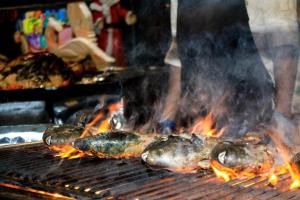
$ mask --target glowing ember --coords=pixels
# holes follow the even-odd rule
[[[214,121],[214,117],[212,113],[209,113],[205,118],[198,121],[193,127],[191,132],[194,133],[200,132],[204,135],[208,137],[211,137],[218,138],[222,136],[224,132],[224,129],[223,129],[218,132],[216,128],[213,128],[215,120]]]
[[[225,167],[220,164],[216,161],[212,161],[211,164],[211,166],[213,170],[217,177],[222,179],[226,182],[231,181],[229,180],[233,179],[237,177],[237,174],[231,169]]]
[[[43,195],[50,197],[52,200],[52,198],[55,199],[59,198],[60,199],[69,200],[73,200],[74,198],[69,197],[61,195],[61,194],[56,193],[52,193],[44,191],[38,190],[31,188],[24,187],[16,185],[5,183],[0,183],[0,186],[4,187],[17,189],[20,190],[29,192]]]

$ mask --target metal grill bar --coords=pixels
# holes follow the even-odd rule
[[[101,159],[92,157],[88,157],[72,160],[58,158],[42,144],[36,144],[14,148],[9,147],[0,149],[0,183],[7,183],[43,191],[48,192],[56,192],[64,195],[67,197],[74,197],[80,199],[156,199],[231,199],[273,199],[277,200],[286,199],[300,199],[300,193],[298,190],[290,191],[288,186],[291,180],[287,174],[283,175],[279,177],[279,183],[275,188],[269,184],[266,178],[257,177],[241,180],[234,180],[224,184],[211,173],[207,172],[201,172],[193,174],[178,174],[162,170],[154,171],[148,168],[140,162],[140,159]]]

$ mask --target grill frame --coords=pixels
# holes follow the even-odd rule
[[[204,171],[194,174],[180,174],[162,170],[152,170],[142,164],[139,158],[131,159],[101,159],[93,157],[88,157],[72,160],[62,159],[57,157],[45,146],[41,142],[13,145],[0,147],[0,162],[2,163],[0,167],[0,197],[10,199],[51,199],[51,195],[41,194],[35,192],[3,186],[3,183],[20,186],[26,189],[34,189],[52,194],[57,193],[64,195],[60,199],[64,199],[70,197],[77,199],[300,199],[300,190],[289,191],[288,187],[291,180],[287,174],[280,177],[279,188],[275,188],[268,184],[267,180],[259,177],[241,180],[235,180],[225,183],[219,180],[210,171]]]

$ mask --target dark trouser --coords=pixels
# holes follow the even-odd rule
[[[249,27],[245,1],[241,0],[222,1],[202,0],[180,0],[178,10],[177,39],[178,50],[182,65],[182,81],[184,86],[182,92],[187,105],[180,109],[180,115],[186,119],[190,116],[194,119],[197,115],[201,115],[203,111],[211,112],[217,116],[216,123],[217,128],[226,128],[224,135],[230,137],[240,137],[244,135],[249,131],[257,128],[259,124],[268,123],[273,113],[272,107],[274,90],[271,79],[261,60],[256,47]]]

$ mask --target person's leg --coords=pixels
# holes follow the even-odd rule
[[[273,55],[272,58],[274,66],[274,75],[276,91],[276,110],[284,115],[289,118],[293,117],[292,116],[292,104],[295,85],[297,73],[298,57],[298,48],[293,45],[281,45],[283,46],[276,47],[271,50]]]

